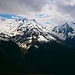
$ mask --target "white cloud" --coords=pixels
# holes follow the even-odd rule
[[[47,24],[47,27],[51,27],[50,28],[56,25],[58,25],[66,22],[75,21],[75,1],[73,0],[0,0],[0,13],[6,13],[21,15],[31,19],[33,18],[37,20],[37,22],[41,23],[41,24],[45,25],[45,22],[50,22],[50,24]],[[42,18],[35,16],[35,14],[42,14],[40,13],[44,14],[42,16]],[[48,18],[47,16],[48,14]]]
[[[73,21],[73,20],[70,15],[71,14],[65,14],[58,11],[56,6],[54,5],[51,6],[51,9],[49,5],[48,5],[44,6],[44,7],[41,12],[41,13],[46,14],[50,17],[39,19],[38,21],[43,24],[47,21],[51,23],[50,24],[48,27],[51,27],[49,28],[56,26],[54,25],[58,25],[69,21]],[[38,19],[37,17],[36,19]]]

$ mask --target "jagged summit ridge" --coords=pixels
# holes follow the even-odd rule
[[[52,31],[53,31],[54,35],[58,36],[59,38],[60,39],[65,40],[70,37],[72,38],[75,34],[75,32],[72,26],[73,25],[70,25],[67,23],[57,26],[55,26]]]
[[[12,41],[13,41],[21,47],[23,48],[27,48],[28,49],[32,44],[33,42],[37,43],[35,42],[41,42],[41,41],[45,42],[53,40],[57,40],[47,31],[47,29],[42,26],[42,25],[35,21],[37,20],[33,19],[32,19],[23,18],[14,20],[10,19],[0,20],[0,24],[1,28],[0,26],[0,32],[4,34],[6,34],[1,36],[6,37],[7,34],[9,38],[10,36]]]

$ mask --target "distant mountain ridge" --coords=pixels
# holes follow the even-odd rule
[[[74,30],[70,25],[69,27],[68,23],[65,23],[65,24],[54,27],[52,31],[56,33],[57,36],[61,35],[60,34],[64,36],[58,37],[61,39],[61,37],[64,39],[66,39],[70,37],[72,37],[70,36],[74,34]]]
[[[2,37],[4,37],[0,39],[3,39],[5,37],[5,38],[9,38],[10,39],[13,41],[21,47],[28,49],[31,45],[31,44],[33,41],[33,40],[41,42],[39,41],[43,41],[46,42],[54,40],[57,41],[58,40],[59,42],[59,40],[63,41],[67,41],[67,43],[70,39],[70,41],[74,39],[75,39],[75,31],[74,26],[75,28],[74,24],[75,25],[74,23],[69,23],[71,24],[66,23],[58,26],[56,26],[51,30],[53,31],[48,31],[45,26],[44,28],[43,25],[39,24],[35,19],[19,18],[15,19],[0,18],[0,36]]]
[[[70,24],[66,23],[55,27],[54,27],[52,31],[54,36],[55,36],[66,43],[67,44],[72,45],[70,46],[75,46],[74,44],[75,40],[75,28],[74,30],[75,25],[74,27],[75,24],[73,23]]]

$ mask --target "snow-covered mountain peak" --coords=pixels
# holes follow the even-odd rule
[[[73,33],[74,29],[67,24],[69,23],[65,23],[65,24],[57,26],[53,28],[53,31],[60,33],[66,34],[69,33]]]
[[[60,38],[59,39],[66,40],[67,38],[72,37],[75,35],[75,30],[74,30],[74,26],[73,23],[69,23],[69,24],[68,23],[62,24],[62,25],[56,26],[53,29],[52,31],[53,31],[54,35],[55,35]],[[70,25],[69,25],[70,24]]]
[[[14,36],[18,34],[21,34],[19,33],[24,31],[26,27],[30,27],[28,28],[32,27],[36,27],[37,23],[34,19],[30,20],[26,18],[16,19],[2,19],[1,17],[0,22],[0,31],[4,33],[9,35]]]
[[[39,42],[44,41],[45,42],[53,40],[57,40],[49,33],[50,32],[45,29],[47,28],[45,28],[34,19],[20,18],[22,19],[6,19],[2,21],[1,19],[0,22],[0,33],[6,34],[1,36],[4,37],[6,37],[7,34],[8,36],[7,35],[8,39],[10,36],[12,41],[13,41],[21,47],[24,48],[28,49],[32,44],[34,41],[36,44],[37,40]]]

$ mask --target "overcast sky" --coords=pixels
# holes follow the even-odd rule
[[[50,26],[58,25],[66,22],[75,22],[75,0],[0,0],[0,14],[13,14],[22,15],[28,18],[34,18],[40,23],[44,24],[45,23]]]

